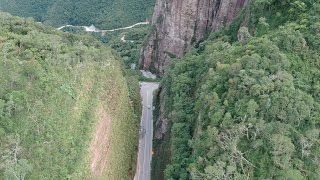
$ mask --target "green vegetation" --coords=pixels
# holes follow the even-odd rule
[[[155,1],[156,0],[79,0],[40,0],[42,1],[34,0],[0,0],[0,10],[5,11],[17,16],[26,17],[33,17],[36,21],[40,21],[55,26],[59,26],[67,24],[78,25],[89,25],[93,24],[97,27],[106,29],[109,29],[127,26],[139,22],[144,21],[151,15]]]
[[[129,179],[131,171],[135,169],[132,165],[135,159],[138,140],[138,129],[139,119],[137,115],[139,110],[137,106],[140,101],[136,91],[138,84],[129,84],[137,82],[134,78],[126,80],[121,66],[120,57],[112,50],[88,36],[73,35],[69,33],[58,32],[50,28],[35,23],[31,20],[18,18],[1,13],[0,18],[0,88],[0,179],[90,179],[94,177],[102,177],[102,179]],[[105,122],[104,119],[110,119],[108,126],[108,146],[98,154],[108,159],[105,167],[102,158],[102,174],[96,175],[90,166],[94,154],[89,147],[95,139],[94,134],[99,122]],[[102,136],[102,140],[106,137]]]
[[[138,66],[140,55],[140,51],[143,45],[146,40],[148,33],[150,30],[150,26],[142,25],[133,28],[119,31],[109,32],[106,34],[86,32],[81,28],[77,27],[67,27],[63,29],[63,31],[77,34],[86,35],[92,35],[99,40],[111,47],[118,52],[121,58],[122,58],[123,66],[126,69],[128,76],[127,76],[130,80],[129,76],[133,76],[140,81],[153,82],[159,82],[159,79],[154,79],[146,78],[138,71]],[[133,64],[136,66],[134,70],[130,70]]]
[[[150,26],[142,25],[143,26],[138,26],[131,29],[124,30],[112,32],[110,32],[103,36],[102,37],[100,33],[94,33],[94,36],[111,47],[119,53],[123,60],[126,68],[130,68],[131,63],[132,64],[138,64],[138,61],[140,57],[140,51],[147,35],[149,31]],[[125,42],[124,42],[120,39],[124,38]]]
[[[166,72],[162,84],[166,89],[166,94],[164,98],[165,116],[171,119],[170,132],[170,148],[171,154],[170,161],[165,170],[165,179],[293,179],[297,180],[310,179],[319,179],[320,175],[320,82],[320,2],[303,0],[291,1],[257,0],[252,1],[247,11],[229,28],[213,34],[205,41],[181,60],[173,62]],[[248,27],[240,27],[240,23]]]

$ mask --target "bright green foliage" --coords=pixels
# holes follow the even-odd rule
[[[27,0],[0,0],[0,10],[5,11],[17,16],[28,17],[32,17],[39,21],[47,23],[55,26],[59,26],[67,24],[78,25],[89,25],[93,24],[100,28],[108,28],[108,29],[127,26],[138,22],[145,21],[151,14],[155,0],[79,0]]]
[[[134,116],[133,107],[140,100],[135,93],[137,88],[132,85],[129,92],[121,67],[118,55],[110,49],[88,36],[81,36],[55,31],[51,28],[36,24],[32,21],[13,17],[7,14],[0,13],[0,20],[0,88],[0,179],[91,179],[89,146],[98,121],[102,119],[100,112],[104,112],[111,119],[109,143],[108,154],[108,162],[110,166],[103,171],[103,179],[128,179],[128,173],[135,158],[137,141],[138,117]],[[129,94],[135,104],[130,103]],[[137,82],[133,77],[132,82]]]
[[[274,9],[288,9],[290,13],[280,27],[271,22],[272,13],[251,25],[260,28],[268,28],[263,30],[241,28],[239,32],[241,42],[237,41],[231,44],[228,36],[223,32],[212,34],[210,38],[180,60],[172,63],[168,69],[163,80],[163,85],[166,89],[165,108],[166,115],[171,121],[171,155],[170,162],[165,172],[165,179],[300,179],[319,179],[320,165],[320,97],[319,93],[320,75],[320,53],[318,26],[320,22],[319,9],[319,2],[314,1],[312,7],[308,1],[261,1],[253,2],[266,4],[262,14],[268,14],[269,9],[276,16]],[[259,32],[249,35],[250,30]],[[305,21],[298,18],[307,18]]]

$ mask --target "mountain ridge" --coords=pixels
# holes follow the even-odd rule
[[[0,0],[0,10],[5,11],[17,16],[24,17],[32,17],[37,21],[43,22],[43,23],[57,27],[68,24],[79,25],[87,25],[94,24],[101,29],[110,29],[117,28],[129,25],[133,23],[144,21],[150,16],[154,4],[154,0],[149,0],[145,1],[141,0],[130,1],[120,0],[69,0],[45,0],[41,1],[33,0],[16,0],[12,1],[8,0]]]

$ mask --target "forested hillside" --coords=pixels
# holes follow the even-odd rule
[[[33,17],[36,21],[40,21],[55,26],[61,26],[66,24],[79,25],[89,25],[93,24],[97,27],[107,29],[117,28],[131,25],[138,22],[145,21],[151,14],[155,0],[40,0],[42,1],[34,0],[0,0],[0,10],[5,11],[17,16],[26,17]]]
[[[266,0],[256,0],[251,2],[241,15],[230,27],[213,34],[182,59],[174,61],[166,71],[162,84],[162,89],[166,91],[164,97],[165,117],[170,119],[170,161],[165,170],[165,179],[288,179],[292,180],[319,179],[320,175],[320,64],[320,0],[311,1],[307,0],[288,1]]]
[[[137,135],[139,119],[136,113],[140,113],[139,103],[138,84],[137,80],[132,77],[126,81],[119,57],[114,51],[88,36],[73,35],[69,33],[58,32],[51,28],[40,25],[30,20],[14,17],[0,12],[0,88],[0,179],[105,179],[128,179],[133,174],[138,139]],[[135,112],[132,106],[136,107]]]

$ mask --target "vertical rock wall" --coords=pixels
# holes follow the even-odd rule
[[[156,3],[152,20],[153,28],[146,45],[141,49],[140,68],[150,70],[157,73],[161,76],[164,72],[164,69],[171,59],[177,57],[181,57],[205,36],[207,32],[218,31],[222,26],[227,25],[235,18],[243,7],[247,4],[247,0],[157,0]]]

